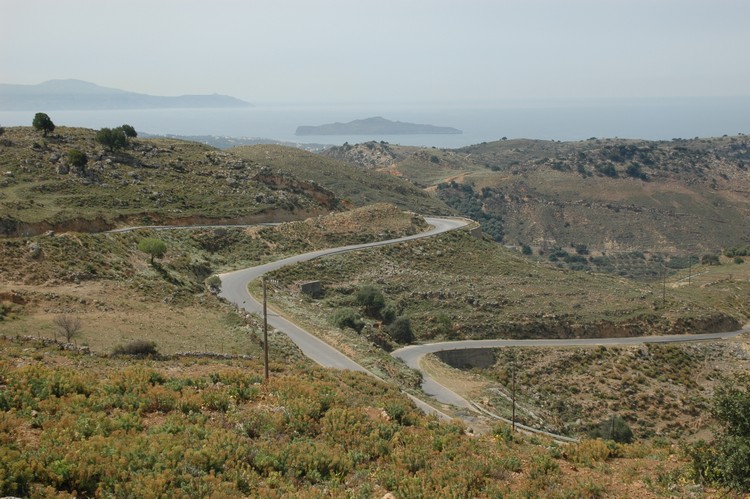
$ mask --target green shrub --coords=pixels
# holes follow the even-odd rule
[[[701,481],[716,483],[741,492],[750,492],[750,376],[744,375],[738,378],[724,379],[715,392],[712,410],[712,414],[722,427],[716,441],[709,445],[704,442],[700,442],[688,449],[695,477]]]
[[[725,249],[724,255],[728,257],[745,256],[750,256],[750,245],[745,246],[737,246]]]
[[[515,473],[520,473],[523,468],[520,458],[514,455],[509,455],[501,458],[499,462],[501,468],[507,471]]]
[[[626,421],[620,416],[616,416],[603,421],[595,428],[589,432],[589,437],[594,439],[599,438],[606,440],[613,440],[619,443],[631,443],[633,439],[633,433]]]
[[[720,263],[719,256],[714,254],[704,254],[701,259],[701,263],[704,265],[719,265]]]
[[[530,479],[535,479],[558,474],[560,470],[558,463],[549,455],[545,453],[534,456],[532,459],[530,474]]]
[[[595,168],[598,172],[606,176],[613,178],[618,178],[618,173],[614,166],[610,164],[603,165],[596,165]]]
[[[218,275],[213,275],[206,279],[206,285],[210,288],[220,290],[221,288],[222,282]]]
[[[513,431],[510,425],[503,423],[498,423],[493,429],[493,435],[497,441],[507,443],[514,443],[514,436]]]
[[[131,125],[125,124],[118,128],[120,128],[128,138],[135,138],[137,137],[137,133],[135,129]]]
[[[117,128],[113,129],[107,128],[102,128],[96,133],[95,140],[108,149],[113,152],[126,147],[128,143],[128,138],[125,132],[122,128]]]
[[[394,340],[399,343],[406,344],[410,343],[414,341],[414,335],[411,326],[410,320],[406,317],[398,317],[388,328],[388,332],[392,338]]]
[[[125,344],[116,346],[113,350],[113,355],[149,356],[158,356],[159,354],[155,342],[143,340],[135,340]]]
[[[354,329],[357,333],[361,332],[365,324],[357,312],[350,308],[340,308],[334,312],[331,318],[331,322],[337,327],[341,329],[349,328]]]
[[[648,180],[648,176],[642,170],[640,164],[636,163],[631,163],[626,169],[626,174],[631,177],[640,179],[645,181]]]
[[[88,159],[87,155],[81,151],[77,149],[70,149],[66,154],[66,159],[69,164],[73,166],[78,168],[82,168],[86,166]]]
[[[443,335],[452,340],[454,336],[453,323],[451,319],[448,315],[444,313],[440,313],[436,318],[436,328],[435,330],[436,334]]]
[[[364,307],[367,315],[374,318],[380,318],[380,314],[385,305],[385,300],[381,291],[375,287],[370,285],[365,285],[360,287],[356,295],[356,300],[359,305]]]
[[[398,313],[396,309],[393,305],[387,305],[382,309],[381,313],[381,317],[384,324],[391,324],[397,317]]]

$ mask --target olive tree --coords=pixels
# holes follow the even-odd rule
[[[160,239],[154,238],[144,238],[139,242],[138,247],[140,251],[150,255],[150,262],[153,266],[155,258],[161,258],[165,255],[167,248],[166,243]]]
[[[130,125],[126,124],[124,124],[119,128],[123,131],[127,138],[135,138],[137,137],[137,133],[134,127]]]
[[[47,114],[40,112],[35,114],[32,122],[32,126],[37,130],[42,132],[44,136],[54,131],[55,125]]]

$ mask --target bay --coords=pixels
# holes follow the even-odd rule
[[[57,126],[76,126],[96,129],[129,123],[140,132],[159,135],[249,137],[297,143],[315,143],[337,145],[375,140],[398,144],[444,148],[455,148],[507,138],[522,138],[569,141],[612,137],[654,140],[732,135],[750,132],[750,97],[727,97],[723,98],[616,99],[589,99],[502,101],[481,103],[389,104],[266,104],[248,108],[230,109],[179,109],[56,111],[48,113]],[[464,132],[459,135],[412,135],[294,136],[297,126],[351,121],[380,115],[390,120],[459,128]],[[0,126],[30,125],[36,111],[0,111]]]

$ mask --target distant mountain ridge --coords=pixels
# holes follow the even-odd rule
[[[346,123],[335,122],[335,123],[316,126],[299,126],[296,130],[295,135],[364,135],[369,134],[392,135],[419,134],[463,134],[462,130],[451,127],[444,127],[425,124],[416,124],[389,120],[382,117],[372,117],[370,118],[356,120]]]
[[[229,96],[216,94],[208,95],[156,96],[105,87],[81,80],[67,79],[65,80],[52,80],[35,85],[0,84],[0,110],[9,111],[36,110],[96,110],[119,109],[201,108],[231,108],[250,107],[251,103]]]

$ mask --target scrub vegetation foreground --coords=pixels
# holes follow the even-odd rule
[[[662,494],[678,485],[685,494],[694,489],[683,480],[687,475],[686,458],[675,446],[640,443],[627,445],[591,439],[572,446],[511,433],[506,426],[497,426],[492,433],[473,437],[459,421],[440,422],[421,413],[396,388],[364,374],[311,367],[308,362],[272,362],[270,381],[262,383],[262,362],[256,359],[215,359],[192,356],[111,357],[61,350],[57,344],[9,339],[0,340],[4,358],[0,364],[0,493],[28,497],[110,496],[271,497],[381,497],[390,491],[397,497],[596,497],[608,495],[639,497]]]

